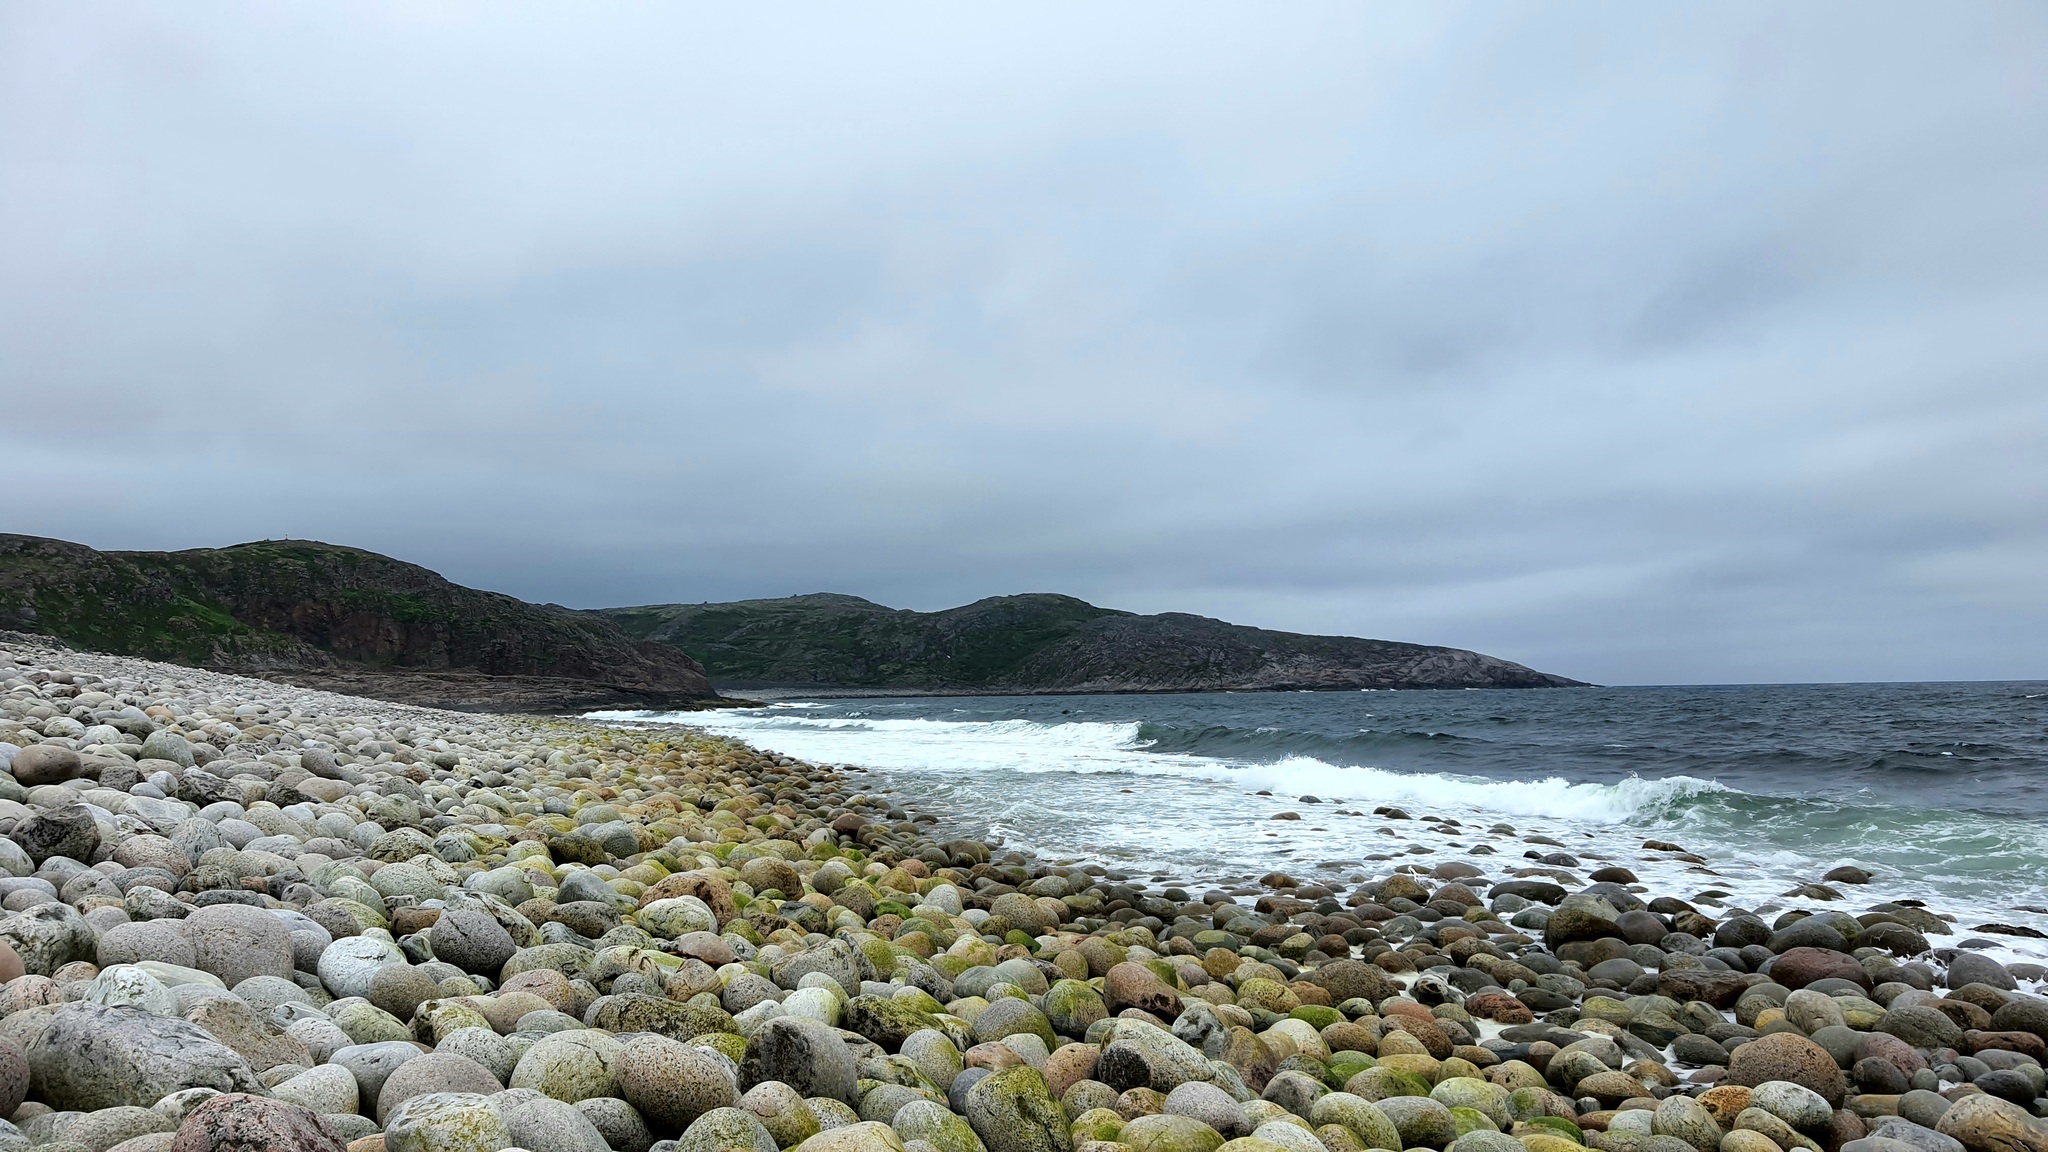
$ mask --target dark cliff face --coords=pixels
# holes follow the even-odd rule
[[[365,551],[314,542],[281,541],[175,552],[102,552],[80,545],[34,537],[0,535],[0,626],[50,635],[80,647],[222,670],[262,674],[314,686],[452,707],[546,709],[680,704],[715,697],[702,666],[672,646],[638,642],[603,617],[456,585],[424,568]]]
[[[1043,594],[992,598],[934,614],[891,609],[853,596],[823,595],[706,605],[662,605],[602,610],[629,634],[673,645],[697,657],[720,682],[742,685],[825,686],[929,691],[1090,692],[1394,688],[1569,687],[1580,683],[1466,650],[1386,641],[1273,632],[1180,613],[1146,616],[1101,608],[1070,597]]]

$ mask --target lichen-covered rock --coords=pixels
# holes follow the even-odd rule
[[[1166,984],[1153,970],[1141,964],[1127,961],[1112,967],[1104,979],[1103,998],[1110,1014],[1117,1014],[1128,1008],[1137,1008],[1165,1020],[1172,1020],[1181,1011],[1178,993]]]
[[[972,1086],[966,1094],[963,1111],[970,1126],[990,1152],[1074,1152],[1066,1114],[1053,1099],[1041,1074],[1026,1064],[997,1071]]]
[[[806,1097],[827,1097],[857,1107],[859,1101],[858,1078],[854,1057],[836,1031],[816,1021],[792,1017],[781,1017],[769,1021],[748,1040],[744,1056],[739,1065],[739,1086],[743,1091],[766,1081],[786,1082]]]
[[[1118,1138],[1119,1142],[1139,1152],[1212,1152],[1222,1144],[1223,1138],[1214,1128],[1190,1117],[1168,1113],[1136,1117],[1125,1124]]]
[[[413,1097],[393,1113],[384,1130],[384,1152],[502,1152],[515,1146],[505,1120],[487,1095],[461,1093],[439,1093]]]
[[[474,908],[451,908],[445,910],[428,931],[428,940],[435,958],[457,966],[466,972],[496,977],[518,948],[510,932],[490,913]]]
[[[932,1014],[913,1004],[890,997],[863,995],[848,1000],[844,1007],[844,1027],[881,1046],[886,1052],[897,1052],[911,1034],[936,1027],[936,1022]]]
[[[1097,1078],[1121,1091],[1142,1087],[1165,1094],[1185,1082],[1210,1080],[1214,1073],[1205,1054],[1168,1032],[1139,1020],[1118,1019],[1109,1033],[1097,1069]]]
[[[1818,1093],[1802,1085],[1785,1081],[1769,1081],[1752,1088],[1751,1104],[1775,1115],[1797,1129],[1810,1133],[1825,1134],[1833,1119],[1833,1109]]]
[[[1053,1030],[1062,1036],[1078,1039],[1085,1036],[1089,1027],[1110,1015],[1103,997],[1087,984],[1079,980],[1065,979],[1053,982],[1044,996],[1044,1012]]]
[[[517,1062],[509,1087],[531,1089],[568,1104],[591,1097],[620,1096],[620,1083],[614,1066],[623,1046],[610,1032],[592,1029],[556,1032],[537,1040]]]
[[[46,1025],[27,1048],[32,1095],[56,1108],[86,1111],[126,1105],[148,1106],[181,1089],[202,1087],[230,1093],[262,1093],[254,1070],[242,1056],[185,1020],[154,1016],[137,1008],[74,1003],[54,1009]]]
[[[618,1033],[649,1032],[681,1040],[713,1032],[735,1032],[739,1030],[732,1016],[719,1008],[680,1002],[663,997],[636,993],[607,996],[594,1005],[589,1019],[593,1026]]]
[[[1717,1123],[1705,1107],[1689,1097],[1673,1096],[1659,1103],[1652,1115],[1651,1130],[1652,1135],[1676,1137],[1700,1152],[1717,1152],[1723,1135]]]
[[[898,1109],[891,1125],[905,1141],[922,1140],[938,1152],[987,1152],[986,1147],[967,1120],[951,1111],[945,1105],[926,1100],[915,1100]]]
[[[1005,997],[992,1003],[978,1015],[973,1024],[973,1038],[978,1043],[996,1042],[1017,1034],[1037,1037],[1049,1050],[1059,1043],[1046,1016],[1027,1000]]]
[[[657,1035],[640,1035],[626,1040],[612,1062],[622,1098],[634,1107],[658,1130],[680,1131],[711,1110],[735,1106],[740,1099],[732,1073],[722,1061],[706,1051]]]
[[[862,1122],[824,1130],[810,1137],[797,1147],[805,1152],[905,1152],[904,1140],[887,1124],[878,1122]]]
[[[1313,1105],[1309,1119],[1316,1125],[1336,1124],[1347,1129],[1359,1138],[1365,1148],[1389,1149],[1402,1147],[1399,1129],[1384,1111],[1370,1101],[1349,1092],[1334,1092],[1321,1097]]]
[[[2013,1103],[1988,1095],[1966,1095],[1956,1099],[1939,1120],[1937,1131],[1962,1143],[1969,1152],[2048,1152],[2048,1134],[2040,1129],[2025,1110]]]
[[[1603,897],[1588,893],[1578,893],[1566,897],[1550,914],[1544,928],[1544,942],[1553,949],[1568,943],[1620,936],[1619,911]]]
[[[703,901],[691,896],[678,896],[654,901],[641,906],[637,913],[637,923],[649,933],[662,939],[675,939],[695,933],[715,931],[718,922],[715,914]]]
[[[405,961],[405,956],[394,942],[374,937],[358,935],[336,939],[323,950],[317,965],[318,976],[328,992],[337,998],[367,997],[374,974],[385,964]]]
[[[45,903],[26,910],[0,915],[0,943],[9,947],[27,975],[50,976],[67,963],[95,960],[98,949],[97,935],[90,924],[71,906],[59,903]]]
[[[264,909],[235,904],[220,904],[197,909],[180,923],[181,931],[195,951],[194,967],[219,977],[229,987],[256,976],[276,976],[289,979],[295,970],[293,943],[284,922]]]
[[[1445,1148],[1459,1136],[1456,1120],[1448,1107],[1427,1097],[1397,1096],[1378,1101],[1376,1105],[1394,1125],[1401,1138],[1403,1148]]]
[[[185,1015],[186,1019],[238,1053],[260,1074],[282,1064],[308,1066],[314,1063],[304,1044],[239,1000],[226,997],[209,998],[192,1007]]]
[[[676,1152],[777,1152],[777,1146],[772,1136],[753,1114],[737,1107],[720,1107],[705,1113],[689,1125],[676,1142]]]
[[[490,1070],[468,1058],[448,1053],[435,1052],[424,1054],[399,1064],[383,1082],[376,1097],[374,1113],[380,1124],[388,1122],[397,1109],[407,1101],[419,1096],[452,1093],[490,1095],[500,1091],[503,1085]]]
[[[276,1099],[295,1104],[320,1114],[354,1114],[361,1107],[361,1092],[353,1073],[338,1064],[322,1063],[274,1085],[270,1091]]]
[[[603,1135],[589,1118],[576,1106],[530,1090],[513,1089],[491,1097],[491,1103],[504,1119],[513,1144],[519,1147],[550,1152],[612,1152]]]
[[[19,822],[9,834],[9,839],[18,846],[39,866],[56,857],[63,857],[83,863],[89,862],[100,843],[99,829],[91,813],[82,803],[71,804],[34,813]]]

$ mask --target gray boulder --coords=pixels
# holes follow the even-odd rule
[[[830,1097],[855,1106],[859,1105],[858,1078],[853,1054],[835,1030],[818,1021],[794,1017],[781,1017],[770,1020],[749,1040],[739,1070],[742,1091],[769,1080],[787,1083],[806,1097]]]
[[[45,903],[23,911],[0,915],[0,938],[12,947],[26,975],[49,976],[68,962],[97,960],[98,938],[90,924],[71,906],[59,903]]]
[[[56,1008],[27,1050],[33,1097],[61,1110],[91,1111],[122,1106],[150,1106],[173,1092],[200,1086],[222,1092],[265,1093],[254,1070],[243,1057],[199,1027],[183,1020],[156,1016],[137,1008],[73,1003]]]

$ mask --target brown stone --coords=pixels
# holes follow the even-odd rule
[[[1645,1085],[1623,1071],[1607,1071],[1594,1074],[1580,1081],[1574,1089],[1577,1095],[1593,1097],[1605,1105],[1613,1106],[1646,1094]]]
[[[1962,1050],[1972,1054],[1986,1050],[2002,1050],[2020,1053],[2033,1058],[2039,1063],[2048,1063],[2048,1043],[2032,1032],[2018,1031],[1990,1031],[1973,1029],[1964,1032]]]
[[[639,906],[643,907],[658,900],[686,896],[696,897],[709,907],[721,928],[739,915],[729,884],[724,878],[703,873],[688,872],[669,875],[648,888],[639,898]]]
[[[1718,1125],[1725,1131],[1733,1129],[1735,1119],[1741,1112],[1751,1106],[1752,1093],[1748,1087],[1739,1085],[1718,1085],[1702,1093],[1697,1099],[1698,1103],[1708,1111]]]
[[[34,744],[22,749],[16,756],[11,766],[11,774],[25,787],[59,783],[76,778],[83,771],[83,760],[76,751],[53,744]]]
[[[324,1117],[301,1106],[274,1099],[240,1093],[228,1093],[211,1098],[186,1115],[171,1144],[171,1152],[344,1152],[348,1145]]]
[[[1178,994],[1164,983],[1151,969],[1133,962],[1115,964],[1104,977],[1104,999],[1109,1011],[1114,1015],[1128,1008],[1137,1008],[1167,1021],[1179,1016],[1180,1003]]]
[[[1937,1122],[1938,1131],[1959,1141],[1971,1152],[2048,1152],[2048,1135],[2033,1127],[2029,1114],[2016,1104],[1985,1094],[1959,1096]]]
[[[1689,969],[1669,969],[1660,971],[1657,978],[1657,992],[1683,1003],[1698,1000],[1720,1009],[1730,1008],[1747,988],[1757,981],[1749,974],[1699,968]]]
[[[1843,978],[1866,989],[1871,987],[1870,977],[1855,957],[1829,949],[1809,947],[1795,947],[1778,956],[1769,969],[1769,979],[1789,989],[1798,990],[1825,978]]]
[[[1059,1099],[1074,1083],[1093,1078],[1100,1055],[1100,1049],[1094,1045],[1082,1044],[1066,1044],[1049,1054],[1042,1071],[1052,1095]]]
[[[1470,1015],[1491,1020],[1506,1025],[1526,1024],[1534,1021],[1533,1012],[1517,998],[1508,992],[1488,990],[1467,997],[1465,1008]]]
[[[1826,1099],[1831,1107],[1839,1108],[1847,1093],[1846,1078],[1830,1053],[1812,1040],[1793,1033],[1777,1033],[1752,1040],[1736,1048],[1730,1058],[1728,1079],[1731,1083],[1751,1087],[1770,1081],[1788,1081],[1811,1089]]]
[[[1375,1004],[1401,993],[1401,987],[1388,978],[1387,971],[1372,963],[1346,959],[1326,964],[1308,974],[1307,980],[1327,990],[1334,1005],[1353,999],[1363,999]]]

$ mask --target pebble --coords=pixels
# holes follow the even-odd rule
[[[130,1152],[245,1147],[402,1152],[790,1152],[1360,1152],[1372,1148],[1527,1152],[2046,1152],[2047,971],[1927,941],[1956,931],[1917,902],[1876,903],[1858,916],[1834,884],[1875,888],[1871,873],[1845,864],[1766,910],[1646,893],[1631,868],[1531,835],[1529,854],[1411,865],[1346,889],[1274,872],[1249,889],[1193,896],[936,834],[853,772],[803,764],[686,730],[442,713],[8,640],[0,657],[0,975],[0,1146]]]

